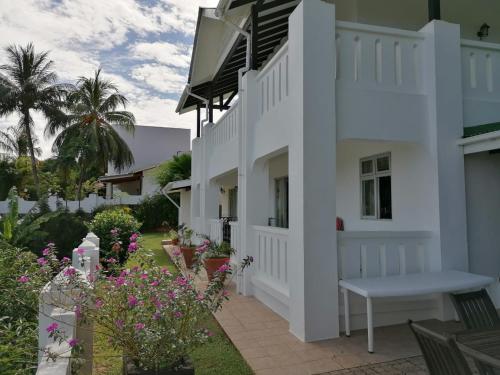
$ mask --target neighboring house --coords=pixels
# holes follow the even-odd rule
[[[325,0],[283,1],[221,0],[218,9],[200,9],[188,85],[181,98],[177,112],[198,111],[198,136],[192,144],[191,224],[195,231],[217,238],[228,237],[241,259],[253,255],[255,262],[238,280],[238,292],[259,299],[290,322],[290,331],[306,342],[338,336],[343,329],[343,309],[338,287],[339,279],[401,272],[459,270],[500,277],[500,124],[491,124],[500,121],[500,3],[487,0],[407,0]],[[454,312],[446,297],[434,295],[425,297],[378,301],[374,306],[375,325],[399,324],[407,319],[451,318]],[[353,328],[361,328],[366,324],[364,301],[354,295],[351,308]],[[391,254],[399,254],[399,263],[381,265]],[[496,283],[490,291],[500,306],[500,289]],[[227,110],[217,123],[213,123],[213,111]],[[342,218],[345,231],[336,231],[336,218]],[[234,24],[250,34],[250,46]],[[202,120],[208,105],[208,123]]]
[[[157,183],[155,178],[156,168],[162,163],[181,153],[190,152],[190,130],[186,129],[146,126],[136,126],[133,134],[120,130],[119,133],[128,145],[134,156],[134,164],[125,170],[119,171],[115,170],[111,164],[108,167],[108,173],[99,180],[106,184],[106,195],[107,199],[126,194],[126,195],[144,197],[158,192],[160,187]]]

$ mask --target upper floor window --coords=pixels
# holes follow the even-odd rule
[[[392,219],[392,198],[391,175],[391,156],[388,152],[387,154],[378,155],[371,157],[361,159],[360,164],[361,188],[361,214],[362,218],[371,219],[383,219],[387,220]]]
[[[288,200],[289,196],[289,182],[288,177],[283,177],[275,179],[275,221],[273,224],[271,221],[270,225],[282,228],[288,228],[289,224],[289,204]]]

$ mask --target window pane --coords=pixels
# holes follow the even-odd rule
[[[392,219],[392,208],[391,185],[391,176],[387,176],[378,178],[379,194],[380,215],[380,219]]]
[[[380,172],[385,171],[389,171],[390,169],[390,160],[389,156],[385,156],[377,159],[377,171]]]
[[[373,173],[373,161],[371,160],[361,161],[361,173],[364,175]]]
[[[375,184],[374,180],[363,180],[362,183],[362,216],[375,216]]]
[[[289,222],[289,215],[288,208],[289,210],[288,196],[289,192],[288,191],[289,188],[288,183],[288,177],[284,177],[275,180],[275,195],[276,203],[275,201],[276,211],[275,226],[283,228],[288,228]]]

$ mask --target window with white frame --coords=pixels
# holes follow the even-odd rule
[[[390,153],[383,154],[361,159],[360,164],[361,188],[361,214],[362,218],[388,220],[392,219],[392,197],[391,174],[391,157]]]

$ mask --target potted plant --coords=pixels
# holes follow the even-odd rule
[[[168,234],[168,238],[170,239],[170,243],[174,246],[177,246],[179,243],[179,237],[178,232],[173,229],[171,230],[170,230]]]
[[[181,235],[180,237],[181,241],[180,248],[187,268],[192,268],[194,264],[195,260],[195,254],[196,248],[192,242],[193,230],[189,229],[190,228],[183,226],[185,227],[181,227]]]
[[[123,353],[123,375],[190,375],[195,373],[188,354],[195,348],[206,343],[211,333],[202,325],[209,315],[219,309],[223,301],[229,299],[222,280],[231,273],[229,269],[219,271],[213,281],[203,290],[197,290],[193,277],[189,273],[173,274],[166,269],[156,265],[151,252],[140,246],[139,236],[130,239],[136,243],[138,248],[130,253],[132,268],[125,268],[115,261],[109,261],[109,271],[98,265],[95,271],[86,275],[72,267],[70,259],[57,260],[54,245],[44,250],[44,256],[38,260],[41,275],[58,273],[64,277],[64,281],[56,284],[52,287],[61,287],[61,293],[53,293],[54,296],[64,295],[63,301],[53,300],[52,305],[63,307],[74,306],[74,311],[80,323],[93,322],[115,350]],[[77,338],[69,338],[56,321],[45,328],[52,339],[61,342],[66,340],[72,351],[72,355],[80,353],[84,348]],[[18,282],[20,288],[33,289],[32,280],[37,279],[22,275]],[[59,354],[47,352],[48,358],[55,360]],[[248,258],[242,264],[242,269],[250,265],[252,260]],[[174,259],[175,263],[180,267],[179,254]]]
[[[226,242],[216,243],[206,239],[201,246],[196,249],[196,253],[201,259],[207,273],[208,279],[209,281],[213,281],[217,273],[230,271],[230,256],[236,251]]]

